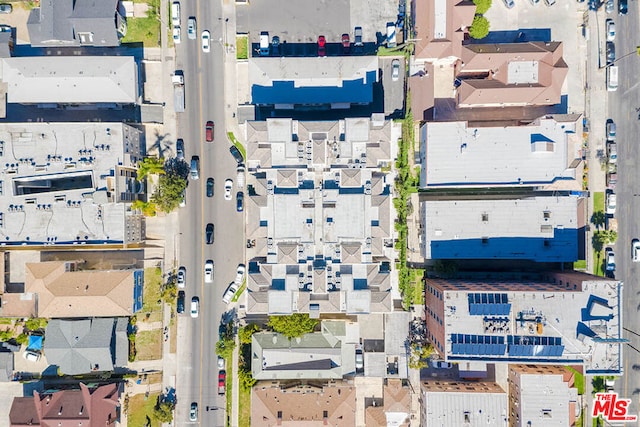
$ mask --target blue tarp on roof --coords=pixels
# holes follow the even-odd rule
[[[27,349],[30,350],[40,350],[42,349],[43,341],[43,337],[41,336],[36,336],[32,335],[30,336],[29,337],[29,341]]]

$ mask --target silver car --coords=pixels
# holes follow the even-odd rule
[[[191,16],[188,20],[188,38],[194,40],[196,39],[196,27],[197,27],[195,18]]]
[[[605,12],[608,14],[613,12],[614,10],[614,0],[607,0],[605,4]]]
[[[609,41],[613,42],[615,39],[616,33],[615,22],[610,18],[606,20],[606,30],[607,38],[606,36],[607,41]]]
[[[392,62],[392,79],[393,81],[397,81],[399,78],[400,65],[400,61],[398,59],[394,59]]]

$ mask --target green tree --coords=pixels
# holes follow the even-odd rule
[[[21,344],[25,344],[29,341],[28,340],[29,335],[25,333],[22,333],[15,338],[17,344],[23,345]]]
[[[469,34],[472,38],[477,39],[481,39],[487,36],[489,32],[490,26],[489,22],[484,16],[480,15],[476,15],[473,20],[471,27],[469,29]]]
[[[283,334],[289,339],[299,337],[307,333],[313,332],[318,323],[318,319],[310,319],[308,314],[299,313],[295,313],[287,316],[270,316],[268,326],[274,331]]]
[[[142,211],[143,215],[147,217],[153,217],[157,215],[157,208],[155,203],[151,202],[145,202],[141,200],[135,200],[132,204],[132,208],[138,210]]]
[[[600,229],[600,227],[604,226],[606,219],[605,213],[603,211],[599,210],[593,213],[591,218],[591,222],[595,225],[597,229]]]
[[[25,323],[25,327],[30,331],[37,331],[44,330],[48,324],[48,320],[44,318],[29,318]]]
[[[0,331],[0,341],[4,342],[8,341],[12,338],[13,338],[14,333],[13,330],[2,330],[4,331]]]
[[[244,390],[248,390],[255,385],[257,381],[252,377],[252,373],[248,370],[243,367],[238,370],[238,377],[240,385]]]
[[[216,343],[216,354],[220,356],[225,359],[229,359],[232,357],[235,346],[235,340],[228,338],[220,340]]]
[[[253,323],[249,323],[241,328],[238,333],[239,340],[241,344],[251,344],[252,340],[252,335],[260,330],[260,328],[257,324]]]
[[[173,411],[175,406],[172,402],[166,401],[159,401],[154,409],[153,414],[154,418],[163,423],[168,423],[172,422],[173,418]]]
[[[411,350],[410,354],[409,367],[412,369],[421,369],[427,367],[429,358],[433,352],[433,347],[429,344],[424,345],[416,343],[412,343],[410,346]]]
[[[156,174],[160,175],[165,173],[164,166],[164,160],[159,158],[151,157],[147,157],[138,162],[137,180],[142,181],[149,174]]]
[[[492,4],[492,0],[473,0],[473,1],[476,6],[476,14],[483,15],[489,10]]]
[[[601,232],[605,234],[606,243],[610,244],[614,244],[616,241],[618,236],[616,231],[612,230],[604,230],[606,231]]]
[[[151,201],[156,204],[159,210],[168,213],[177,208],[183,197],[183,193],[186,187],[187,181],[175,175],[162,175],[159,180],[158,186],[155,193],[153,195]]]
[[[177,295],[177,287],[175,281],[170,281],[172,282],[165,283],[163,287],[161,296],[164,301],[168,303],[172,302],[176,299]]]
[[[592,239],[592,244],[593,248],[596,252],[600,252],[601,251],[608,240],[608,236],[606,232],[598,231],[593,234]]]

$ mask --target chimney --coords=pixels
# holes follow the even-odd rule
[[[60,406],[60,408],[58,414],[60,416],[62,415],[63,407],[64,406]]]
[[[84,406],[81,406],[79,413],[79,415],[82,415],[83,413]]]

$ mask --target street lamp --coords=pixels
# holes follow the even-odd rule
[[[605,65],[606,66],[601,66],[600,69],[607,68],[614,65],[615,64],[621,60],[625,58],[633,55],[640,56],[640,46],[636,46],[636,47],[635,51],[630,52]]]

